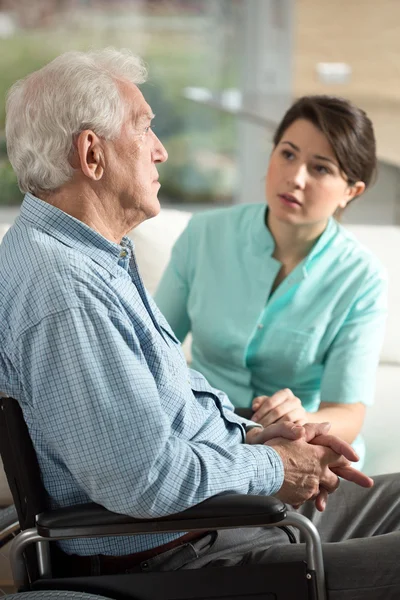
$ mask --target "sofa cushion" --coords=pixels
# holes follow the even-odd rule
[[[362,431],[365,439],[367,452],[363,471],[370,475],[375,475],[386,473],[398,472],[400,468],[400,447],[396,442],[398,434],[398,424],[400,420],[400,366],[380,364],[378,368],[376,384],[375,404],[367,409],[365,421]]]
[[[167,209],[163,208],[157,216],[144,222],[128,234],[135,243],[135,252],[139,268],[145,285],[150,294],[154,294],[162,274],[166,267],[169,261],[172,248],[176,240],[185,228],[191,216],[191,213],[174,209]]]
[[[400,251],[400,227],[392,226],[356,225],[348,225],[347,227],[357,238],[362,243],[374,253],[388,271],[389,283],[388,318],[383,346],[380,361],[384,363],[395,363],[400,365],[400,270],[398,262],[398,258]]]
[[[3,237],[9,228],[11,226],[8,224],[0,224],[0,242],[1,242]]]

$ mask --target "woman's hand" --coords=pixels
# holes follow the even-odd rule
[[[266,427],[272,424],[287,421],[300,425],[304,425],[307,421],[308,414],[303,407],[299,398],[295,396],[290,389],[286,388],[277,392],[271,396],[260,396],[253,399],[252,408],[254,412],[252,420]]]
[[[255,427],[249,430],[246,435],[246,444],[264,444],[274,438],[283,438],[289,440],[297,440],[302,438],[306,438],[309,433],[304,427],[287,421],[286,422],[282,422],[271,425],[265,428],[261,428]],[[327,429],[323,428],[321,430],[318,434],[327,433],[329,429],[329,426]]]

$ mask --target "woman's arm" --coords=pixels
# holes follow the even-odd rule
[[[361,431],[366,411],[366,406],[361,402],[350,404],[321,402],[319,410],[314,413],[306,413],[307,422],[314,423],[318,423],[327,422],[331,423],[331,428],[330,433],[339,437],[349,443],[353,442]]]
[[[321,402],[319,409],[315,413],[308,412],[302,407],[300,399],[295,396],[292,391],[286,388],[277,392],[269,397],[265,396],[257,397],[253,402],[253,410],[255,410],[252,420],[261,424],[265,427],[289,421],[298,425],[303,425],[307,423],[320,423],[329,422],[331,426],[331,433],[351,444],[360,432],[365,414],[365,405],[361,402],[350,404]]]
[[[360,432],[365,416],[366,408],[372,404],[374,399],[375,381],[384,334],[387,311],[387,279],[383,270],[376,270],[367,276],[346,318],[326,356],[321,386],[321,403],[317,412],[309,416],[313,422],[322,418],[332,423],[332,432],[351,443]]]
[[[386,316],[387,290],[386,276],[380,271],[376,271],[366,278],[342,326],[338,332],[325,358],[320,394],[321,402],[318,411],[310,413],[303,408],[300,400],[288,389],[281,390],[269,397],[263,396],[255,398],[253,402],[254,420],[265,426],[284,420],[288,420],[302,425],[306,422],[318,422],[329,421],[332,425],[332,433],[351,443],[360,432],[365,414],[366,406],[372,404],[375,385],[375,378],[383,339]]]

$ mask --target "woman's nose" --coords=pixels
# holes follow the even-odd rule
[[[289,177],[290,177],[291,183],[295,185],[296,188],[304,188],[307,178],[307,169],[306,165],[302,164],[303,165],[294,165]]]

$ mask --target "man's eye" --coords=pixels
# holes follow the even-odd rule
[[[148,133],[151,128],[151,125],[147,126],[149,127],[146,127],[144,131],[146,132],[144,133]]]

